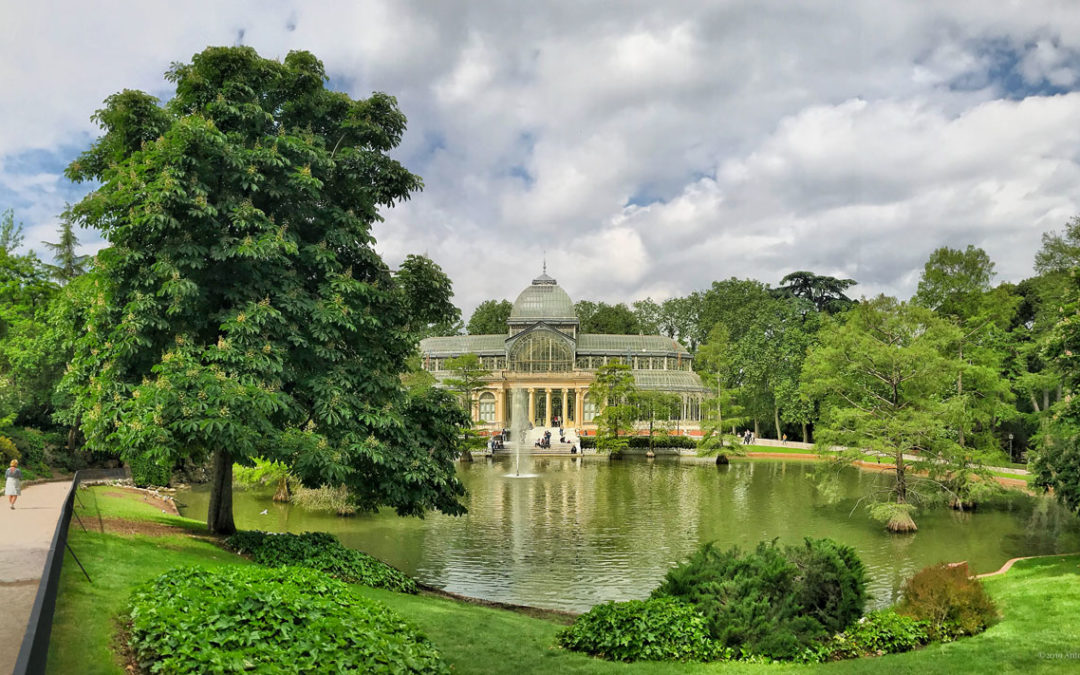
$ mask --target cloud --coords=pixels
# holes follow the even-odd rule
[[[855,277],[860,292],[910,294],[927,254],[939,245],[981,245],[995,258],[1000,280],[1027,276],[1041,235],[1079,210],[1076,116],[1080,45],[1080,10],[1068,2],[989,3],[973,0],[940,3],[756,0],[667,4],[630,0],[617,5],[573,2],[253,2],[7,3],[0,12],[10,38],[0,45],[0,117],[0,196],[36,234],[49,232],[63,203],[87,189],[54,177],[97,133],[89,117],[108,95],[130,87],[169,97],[163,71],[209,44],[249,43],[266,56],[280,58],[292,49],[309,49],[325,62],[332,84],[360,97],[378,89],[396,95],[410,122],[405,141],[395,154],[424,179],[426,188],[376,226],[380,252],[394,265],[408,253],[426,251],[449,272],[466,315],[486,297],[513,297],[537,272],[546,249],[551,270],[575,297],[619,301],[683,294],[734,274],[774,283],[793,268]],[[19,163],[37,151],[52,158],[43,164]]]

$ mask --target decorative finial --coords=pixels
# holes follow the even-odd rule
[[[546,276],[546,250],[544,250],[543,255],[543,266],[542,271]]]

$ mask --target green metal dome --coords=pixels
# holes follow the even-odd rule
[[[572,301],[569,296],[546,271],[533,280],[531,284],[521,292],[515,301],[508,321],[514,323],[544,321],[551,322],[578,322]]]

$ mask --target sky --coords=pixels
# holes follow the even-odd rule
[[[854,295],[912,295],[928,255],[938,247],[982,246],[995,262],[998,282],[1027,278],[1044,232],[1059,230],[1080,210],[1080,3],[1031,0],[892,1],[764,0],[693,2],[474,0],[314,2],[60,2],[43,0],[0,5],[0,210],[12,208],[31,248],[55,239],[59,212],[91,187],[67,182],[62,169],[99,134],[91,116],[109,94],[139,88],[167,101],[172,92],[163,72],[209,45],[249,44],[265,57],[281,59],[292,49],[309,50],[325,63],[332,87],[362,98],[377,90],[395,95],[410,124],[396,155],[426,186],[376,226],[377,249],[393,268],[409,253],[427,254],[449,274],[466,319],[483,299],[513,299],[540,271],[542,262],[572,298],[620,302],[685,295],[726,277],[754,278],[773,285],[795,269],[857,280]],[[96,231],[82,231],[84,253],[105,245]]]

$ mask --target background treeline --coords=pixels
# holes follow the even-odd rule
[[[760,280],[732,278],[713,282],[708,288],[658,302],[648,298],[628,304],[581,300],[575,304],[583,332],[617,334],[661,334],[678,340],[696,354],[695,367],[730,409],[729,419],[743,422],[761,437],[814,441],[830,392],[838,391],[839,383],[821,385],[821,375],[805,372],[806,360],[825,336],[835,337],[854,306],[869,305],[890,316],[908,312],[909,307],[929,311],[927,317],[906,316],[915,331],[929,328],[926,322],[941,322],[957,334],[942,338],[946,370],[962,403],[955,400],[951,413],[968,419],[955,422],[955,438],[965,446],[992,447],[1018,461],[1032,447],[1054,405],[1065,397],[1063,372],[1045,353],[1045,343],[1074,295],[1069,271],[1080,263],[1080,218],[1073,218],[1062,231],[1046,233],[1034,263],[1034,275],[1018,283],[995,283],[994,263],[980,247],[938,248],[927,260],[914,297],[907,299],[855,299],[851,290],[858,282],[799,270],[784,277],[774,286]],[[512,307],[509,299],[482,301],[464,327],[469,334],[503,333]],[[943,398],[949,392],[927,391],[925,396]]]

